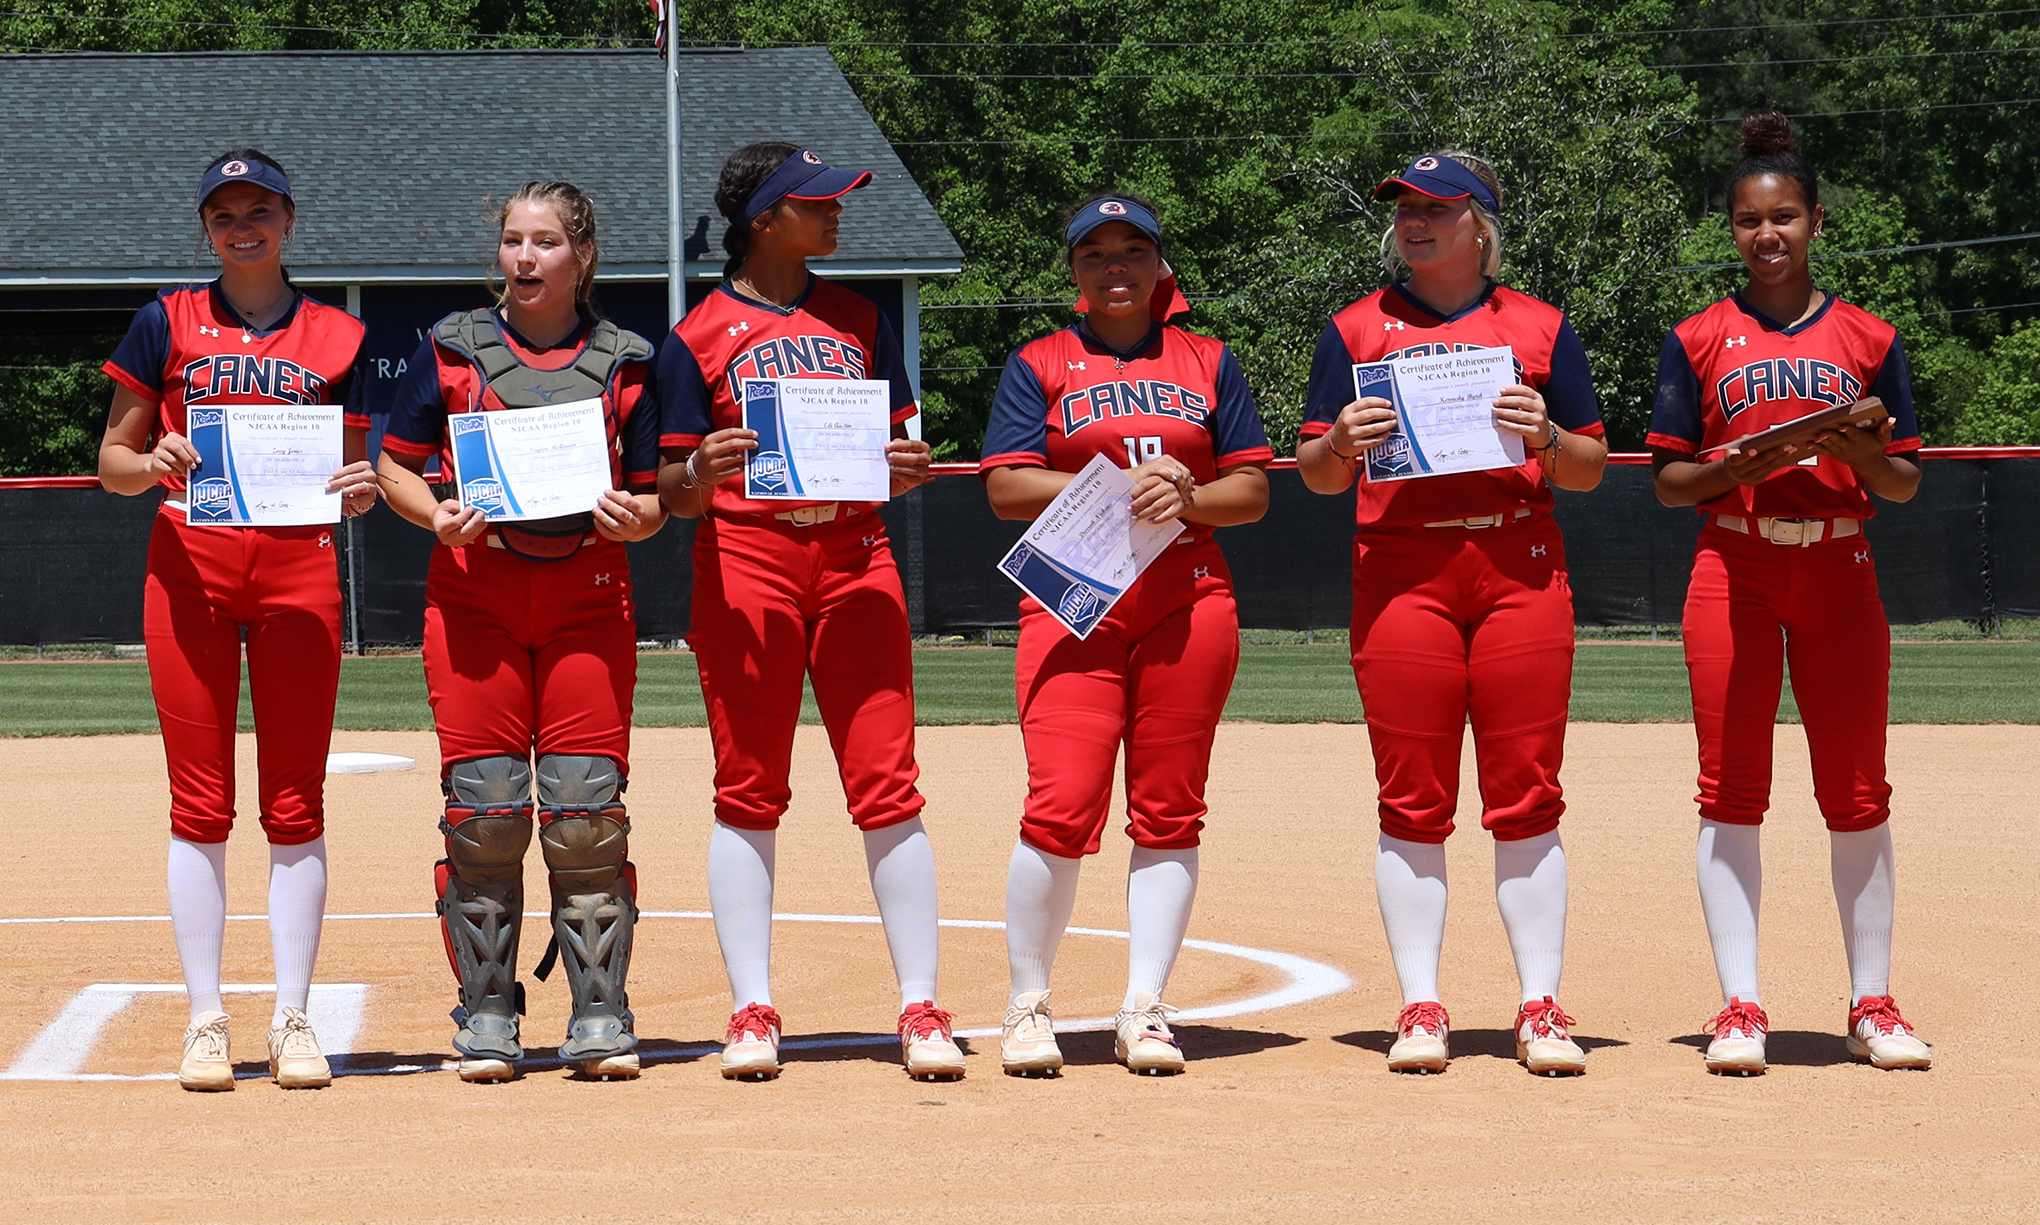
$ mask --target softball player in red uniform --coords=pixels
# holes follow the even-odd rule
[[[464,1081],[502,1081],[516,1077],[524,991],[515,973],[523,901],[522,866],[536,819],[550,883],[553,944],[536,970],[544,980],[557,953],[564,962],[573,1009],[559,1056],[593,1079],[630,1079],[640,1072],[626,983],[636,913],[625,804],[637,642],[625,543],[652,535],[665,521],[656,493],[657,441],[649,342],[596,316],[589,302],[599,254],[593,202],[569,182],[532,182],[514,192],[499,214],[498,262],[506,283],[495,309],[457,313],[436,324],[408,366],[387,426],[380,471],[392,507],[438,536],[428,575],[424,662],[441,750],[447,854],[435,881],[448,953],[460,985],[456,1045]],[[610,444],[613,485],[588,512],[550,520],[490,525],[481,509],[440,497],[421,475],[433,454],[450,474],[449,415],[572,403],[599,398]]]
[[[863,835],[869,874],[902,994],[898,1029],[906,1068],[917,1078],[960,1078],[965,1066],[946,1012],[936,1007],[938,917],[932,852],[920,816],[908,616],[898,573],[876,503],[747,500],[739,473],[758,436],[742,426],[742,381],[747,378],[866,379],[889,382],[895,435],[886,446],[895,496],[926,480],[930,448],[903,435],[917,409],[898,338],[870,301],[809,273],[805,260],[835,251],[842,196],[869,181],[869,174],[832,169],[810,150],[762,142],[735,151],[722,167],[715,203],[727,221],[725,281],[680,324],[659,353],[663,498],[676,515],[703,517],[694,544],[690,641],[696,651],[717,764],[708,869],[711,907],[734,998],[720,1069],[728,1079],[776,1077],[781,1026],[769,982],[776,829],[790,799],[788,775],[804,675],[809,678],[836,756],[850,814]]]
[[[1135,484],[1130,513],[1152,522],[1182,521],[1188,529],[1145,571],[1086,639],[1079,640],[1032,598],[1023,599],[1015,687],[1029,767],[1029,791],[1008,875],[1006,925],[1011,987],[1001,1040],[1001,1066],[1010,1075],[1054,1075],[1064,1063],[1052,1031],[1048,978],[1073,909],[1082,857],[1099,851],[1120,746],[1123,742],[1131,856],[1128,879],[1129,977],[1116,1027],[1116,1058],[1137,1074],[1180,1073],[1185,1061],[1161,998],[1189,922],[1196,886],[1210,752],[1239,655],[1238,619],[1229,572],[1211,529],[1260,519],[1269,504],[1265,467],[1272,454],[1241,369],[1224,344],[1165,323],[1180,301],[1166,267],[1159,218],[1148,202],[1121,194],[1092,197],[1069,210],[1064,234],[1068,265],[1088,315],[1082,322],[1025,345],[1008,359],[994,402],[981,465],[992,507],[1001,518],[1034,520],[1092,458],[1101,454],[1128,471]]]
[[[1698,881],[1725,1006],[1706,1026],[1710,1072],[1761,1074],[1768,1020],[1759,1002],[1757,936],[1761,889],[1760,830],[1771,787],[1773,730],[1786,660],[1805,727],[1817,801],[1830,832],[1832,872],[1852,981],[1847,1049],[1878,1068],[1927,1068],[1932,1058],[1887,992],[1895,893],[1885,757],[1891,642],[1864,522],[1875,512],[1869,494],[1904,502],[1916,492],[1922,473],[1911,455],[1920,446],[1903,346],[1891,325],[1814,287],[1807,259],[1824,220],[1816,179],[1782,114],[1766,111],[1748,116],[1725,194],[1733,233],[1750,278],[1745,288],[1679,324],[1665,340],[1650,437],[1658,496],[1667,506],[1695,506],[1708,518],[1698,541],[1682,626],[1700,755]],[[1881,397],[1891,416],[1879,430],[1839,426],[1804,445],[1707,453],[1736,438],[1866,395]]]
[[[215,158],[200,180],[198,210],[207,240],[223,266],[218,280],[166,289],[140,312],[104,370],[117,384],[99,458],[100,483],[113,492],[134,496],[160,485],[167,491],[152,531],[145,589],[145,637],[172,793],[168,872],[171,915],[191,1011],[178,1080],[188,1090],[229,1090],[234,1081],[219,983],[225,914],[224,848],[235,816],[234,748],[244,635],[257,732],[260,820],[271,850],[269,914],[278,995],[269,1040],[271,1074],[285,1088],[324,1086],[332,1075],[304,1012],[321,933],[326,889],[323,786],[339,670],[340,598],[330,527],[218,527],[186,522],[186,479],[200,458],[187,438],[186,407],[243,404],[331,405],[344,414],[346,464],[328,481],[349,516],[367,511],[377,495],[372,470],[363,458],[368,422],[360,408],[362,324],[351,316],[308,299],[291,285],[281,259],[295,220],[294,196],[284,168],[260,151],[240,148]]]
[[[1376,763],[1381,831],[1375,868],[1378,899],[1405,1004],[1388,1058],[1392,1071],[1437,1072],[1447,1065],[1449,1020],[1436,990],[1447,898],[1443,843],[1454,827],[1463,728],[1472,720],[1485,828],[1495,836],[1496,897],[1514,954],[1523,1002],[1515,1023],[1518,1057],[1534,1074],[1582,1073],[1585,1059],[1555,998],[1561,976],[1567,895],[1565,856],[1557,829],[1564,805],[1559,784],[1574,646],[1573,608],[1550,486],[1589,491],[1599,483],[1607,453],[1583,346],[1560,310],[1493,281],[1502,261],[1501,188],[1487,164],[1462,152],[1425,153],[1374,192],[1397,203],[1394,224],[1383,245],[1407,276],[1338,313],[1326,328],[1316,353],[1298,459],[1306,485],[1319,493],[1342,493],[1358,480],[1351,652]],[[1530,458],[1518,468],[1380,483],[1356,477],[1357,463],[1397,425],[1387,399],[1354,397],[1353,364],[1511,345],[1521,378],[1494,402],[1497,426],[1522,436]]]

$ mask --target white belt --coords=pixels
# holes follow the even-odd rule
[[[839,502],[827,502],[815,506],[798,508],[774,514],[773,518],[798,526],[812,526],[831,522],[840,517],[847,519],[861,513],[861,507],[847,506]]]
[[[1817,519],[1759,517],[1755,520],[1756,534],[1775,544],[1805,547],[1825,539],[1839,539],[1859,534],[1862,529],[1861,521],[1853,518]],[[1743,517],[1717,514],[1713,519],[1720,527],[1742,534],[1750,534],[1749,521]]]
[[[1499,526],[1531,516],[1533,512],[1528,508],[1518,508],[1512,512],[1500,512],[1496,514],[1423,523],[1424,528],[1448,528],[1481,529]]]

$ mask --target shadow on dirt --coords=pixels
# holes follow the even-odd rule
[[[1469,1057],[1491,1057],[1513,1062],[1516,1057],[1514,1031],[1507,1029],[1454,1029],[1449,1034],[1450,1053],[1454,1059]],[[1396,1032],[1389,1030],[1368,1030],[1336,1035],[1333,1040],[1346,1045],[1386,1055],[1396,1038]],[[1574,1033],[1573,1040],[1585,1051],[1629,1045],[1622,1040],[1596,1037]]]
[[[1847,1053],[1844,1036],[1831,1033],[1775,1029],[1768,1032],[1765,1045],[1765,1060],[1768,1065],[1817,1067],[1836,1066],[1857,1062]],[[1669,1043],[1704,1051],[1711,1039],[1703,1033],[1669,1038]]]

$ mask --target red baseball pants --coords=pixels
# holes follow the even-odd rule
[[[235,815],[234,752],[244,629],[250,689],[257,734],[260,822],[270,842],[284,846],[310,842],[323,834],[323,788],[340,662],[340,595],[330,526],[239,528],[190,526],[179,512],[157,514],[151,535],[144,595],[144,629],[151,683],[167,757],[173,834],[191,842],[217,843],[227,840]]]
[[[1079,640],[1030,598],[1022,601],[1016,669],[1016,694],[1028,760],[1029,786],[1020,837],[1040,850],[1069,859],[1098,852],[1108,812],[1115,762],[1124,742],[1129,838],[1146,849],[1196,848],[1207,809],[1204,796],[1215,729],[1234,679],[1239,655],[1238,617],[1229,572],[1219,546],[1209,540],[1173,546],[1160,556],[1085,640]]]
[[[608,756],[627,774],[631,717],[637,665],[635,624],[627,553],[622,545],[599,538],[568,559],[535,561],[487,544],[485,539],[461,548],[436,547],[429,567],[423,657],[445,774],[458,761],[497,755],[563,754]]]
[[[1522,840],[1556,829],[1564,808],[1558,777],[1563,755],[1574,647],[1573,609],[1560,530],[1548,516],[1540,514],[1488,529],[1442,528],[1370,529],[1356,536],[1353,566],[1354,598],[1351,628],[1353,664],[1375,759],[1381,829],[1392,837],[1414,842],[1441,843],[1454,831],[1463,730],[1471,719],[1483,809],[1482,825],[1500,841]]]
[[[850,815],[860,830],[880,829],[918,816],[925,802],[916,787],[911,641],[904,594],[883,522],[870,512],[808,527],[762,516],[707,516],[694,541],[690,642],[696,652],[716,760],[715,815],[737,829],[775,830],[791,798],[788,775],[805,674],[809,678],[836,757]]]
[[[1684,612],[1683,631],[1699,750],[1699,815],[1731,824],[1760,825],[1768,807],[1772,780],[1774,730],[1786,661],[1807,737],[1817,803],[1830,830],[1860,832],[1887,821],[1891,791],[1885,771],[1891,640],[1870,547],[1862,534],[1796,547],[1730,531],[1710,522],[1700,534]]]

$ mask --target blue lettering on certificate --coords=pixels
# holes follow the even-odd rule
[[[1724,375],[1716,383],[1715,394],[1725,416],[1731,419],[1750,407],[1773,401],[1809,401],[1833,406],[1852,403],[1862,397],[1863,385],[1855,375],[1833,363],[1819,360],[1773,358],[1748,363]]]

